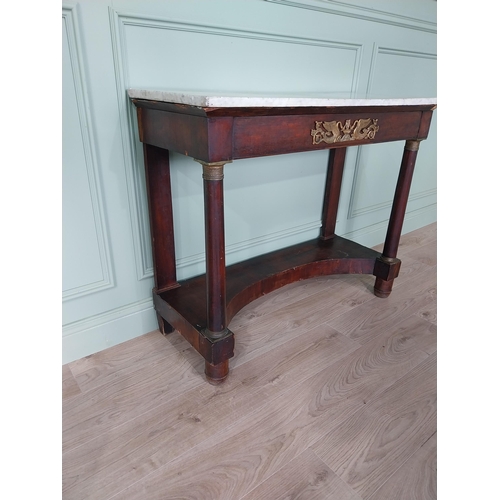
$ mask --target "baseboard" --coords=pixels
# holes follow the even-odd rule
[[[158,328],[152,298],[148,299],[70,324],[63,327],[62,348],[62,363],[65,364],[116,345],[154,330]]]
[[[376,224],[353,231],[342,234],[340,236],[350,239],[358,243],[371,248],[384,242],[386,236],[388,221],[383,221]],[[411,211],[406,213],[403,226],[402,235],[436,222],[437,218],[437,205],[433,204],[423,208]]]

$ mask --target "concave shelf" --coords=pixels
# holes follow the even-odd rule
[[[319,238],[261,255],[227,267],[226,272],[227,325],[235,314],[246,305],[261,296],[288,284],[313,277],[337,274],[373,274],[376,259],[380,256],[380,253],[339,236],[324,241]],[[179,287],[155,294],[155,303],[162,316],[176,329],[184,335],[193,326],[200,332],[206,325],[206,303],[205,274],[179,282]]]

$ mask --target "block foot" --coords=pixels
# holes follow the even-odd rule
[[[205,364],[205,373],[207,381],[212,385],[218,385],[222,383],[227,377],[229,373],[229,360],[225,360],[217,365],[213,365],[206,361]]]
[[[391,293],[394,281],[395,280],[391,280],[387,281],[377,277],[375,281],[374,290],[374,295],[380,298],[387,298]]]
[[[159,313],[156,313],[157,317],[158,325],[160,332],[165,336],[174,331],[174,329],[168,322],[163,319]]]

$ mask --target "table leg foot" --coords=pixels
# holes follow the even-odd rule
[[[167,335],[173,332],[174,328],[166,321],[165,321],[159,313],[156,313],[158,323],[159,331],[160,331],[162,335]]]
[[[374,293],[376,297],[383,298],[387,298],[391,293],[394,281],[394,279],[386,281],[378,277],[377,277],[375,281],[374,289]]]
[[[225,360],[217,365],[213,365],[206,361],[205,364],[205,372],[206,378],[209,383],[213,385],[217,385],[225,381],[229,373],[229,360]]]

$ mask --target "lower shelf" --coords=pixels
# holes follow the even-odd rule
[[[227,267],[226,272],[226,290],[227,320],[228,324],[237,312],[250,302],[285,285],[314,277],[336,274],[373,274],[376,261],[380,253],[339,236],[327,240],[315,239],[259,256]],[[206,325],[206,303],[205,274],[180,282],[180,287],[154,294],[154,301],[157,312],[174,328],[180,332],[210,363],[217,364],[220,356],[218,353],[221,349],[226,353],[221,356],[230,357],[226,351],[234,346],[234,340],[231,332],[223,339],[213,342],[203,336],[202,331]]]

